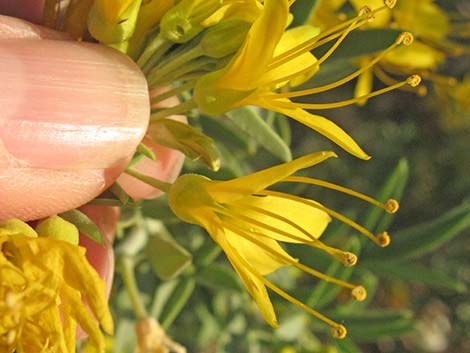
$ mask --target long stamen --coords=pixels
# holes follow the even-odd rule
[[[398,81],[389,75],[379,66],[375,66],[373,69],[374,73],[378,79],[387,85],[394,85],[398,83],[400,81]],[[427,94],[427,90],[426,86],[422,85],[421,85],[417,87],[408,86],[404,86],[400,88],[402,90],[409,91],[417,94],[422,97],[426,95]]]
[[[298,242],[320,249],[324,251],[338,260],[346,266],[352,266],[356,264],[357,260],[357,256],[350,252],[346,252],[336,248],[330,247],[314,237],[306,230],[297,224],[288,219],[277,214],[258,207],[242,203],[239,204],[242,209],[250,209],[257,212],[279,220],[293,227],[309,237],[312,240],[309,242],[302,238],[294,235],[281,229],[276,228],[252,218],[246,216],[242,213],[239,213],[235,210],[227,211],[219,209],[214,209],[215,212],[218,212],[232,218],[236,218],[255,225],[265,229],[279,234]]]
[[[393,50],[400,44],[410,45],[413,40],[412,34],[408,32],[403,32],[391,46],[384,50],[372,60],[358,70],[351,74],[335,82],[322,86],[309,89],[286,92],[276,94],[276,97],[290,98],[294,97],[305,96],[319,93],[333,89],[342,85],[352,80],[360,75],[364,72],[372,67],[382,59],[386,55]]]
[[[311,200],[305,199],[297,196],[275,191],[267,190],[263,190],[260,194],[289,199],[298,202],[306,204],[319,209],[325,212],[331,216],[350,226],[358,231],[362,234],[366,236],[379,246],[383,247],[388,246],[390,242],[390,238],[387,232],[383,232],[376,236],[362,226],[348,218],[322,205]]]
[[[325,274],[309,267],[303,264],[288,257],[267,246],[261,241],[257,239],[251,235],[246,231],[235,225],[224,221],[224,227],[230,230],[251,242],[255,244],[264,250],[279,258],[279,259],[288,263],[302,271],[307,273],[313,276],[321,279],[327,282],[333,283],[337,285],[351,290],[351,294],[355,300],[362,301],[366,298],[367,294],[365,288],[362,286],[343,281]]]
[[[229,245],[231,249],[231,255],[235,257],[237,261],[255,277],[260,281],[266,286],[285,299],[295,305],[314,316],[315,317],[331,326],[333,328],[332,333],[333,336],[340,339],[345,338],[347,334],[346,328],[329,318],[315,310],[309,307],[297,299],[293,297],[278,287],[268,280],[257,271],[238,253],[237,249]]]
[[[325,36],[322,33],[317,36],[298,45],[284,52],[273,59],[272,63],[269,64],[267,69],[272,70],[299,56],[325,44],[336,38],[340,37],[333,47],[329,49],[328,54],[329,51],[328,57],[333,52],[350,32],[360,27],[369,21],[367,20],[360,20],[360,17],[356,17],[348,27],[341,32],[332,34]]]
[[[342,23],[322,32],[315,37],[290,49],[274,58],[272,63],[268,67],[269,70],[279,66],[295,57],[297,57],[302,54],[322,45],[344,34],[345,28],[348,33],[353,30],[372,20],[375,14],[385,9],[390,9],[394,7],[396,3],[396,0],[384,0],[385,5],[377,9],[372,10],[365,6],[358,15],[358,16]]]
[[[332,183],[317,179],[297,176],[286,177],[283,181],[288,182],[293,182],[309,184],[321,186],[327,188],[341,192],[358,198],[368,202],[387,211],[387,212],[392,214],[398,211],[399,205],[397,201],[393,199],[389,199],[385,204],[380,202],[379,201],[368,196],[353,190]]]
[[[405,80],[394,85],[372,92],[368,94],[351,99],[337,102],[316,104],[318,103],[299,103],[288,101],[290,102],[277,102],[276,104],[290,108],[295,107],[305,109],[315,109],[319,110],[324,109],[330,109],[342,107],[349,105],[354,104],[365,99],[368,99],[385,93],[402,87],[408,85],[412,87],[416,87],[420,84],[421,80],[420,76],[416,75],[412,75]]]

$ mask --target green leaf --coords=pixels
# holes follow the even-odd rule
[[[375,258],[387,261],[402,261],[419,257],[429,253],[435,250],[443,244],[455,237],[470,226],[470,203],[466,203],[449,211],[433,221],[423,223],[395,233],[392,236],[392,241],[389,246],[379,251],[375,251],[368,254],[367,261],[371,261]]]
[[[175,241],[171,239],[166,239],[159,236],[150,236],[146,246],[146,254],[151,264],[152,268],[158,277],[162,279],[169,279],[175,277],[191,263],[192,257],[190,253]]]
[[[65,212],[59,214],[60,217],[73,224],[77,227],[80,232],[87,236],[91,239],[100,244],[104,244],[104,239],[102,234],[100,230],[92,220],[86,215],[82,212],[76,209],[75,209]]]
[[[226,114],[236,126],[254,139],[259,144],[274,156],[278,157],[281,160],[286,162],[291,160],[292,156],[289,147],[279,135],[275,132],[271,126],[266,123],[256,111],[255,109],[248,107],[242,107],[231,111]]]
[[[178,315],[186,304],[194,290],[195,286],[195,280],[192,278],[183,278],[178,284],[172,294],[170,298],[167,302],[163,311],[159,319],[161,323],[162,328],[167,329]]]
[[[353,340],[359,342],[374,342],[381,338],[385,338],[398,337],[413,330],[414,326],[411,312],[407,311],[368,310],[368,311],[358,314],[341,315],[341,320],[347,328],[348,332],[348,337]]]
[[[292,27],[294,27],[302,25],[306,23],[309,17],[311,12],[314,8],[317,2],[316,0],[296,0],[291,7],[291,13],[293,14],[294,18],[292,25]]]
[[[393,263],[381,261],[369,261],[363,264],[363,265],[374,271],[374,273],[384,276],[412,282],[420,282],[433,287],[442,287],[462,293],[466,291],[466,285],[462,282],[449,276],[442,272],[432,268],[428,268],[423,266],[411,264]]]
[[[148,136],[156,143],[174,149],[179,150],[192,160],[201,160],[210,170],[217,171],[220,167],[220,160],[218,152],[213,139],[207,136],[196,128],[181,122],[169,119],[159,119],[151,124],[147,132]]]
[[[225,290],[240,291],[242,287],[234,271],[224,266],[213,263],[209,265],[204,267],[197,272],[196,277],[196,281],[201,284],[215,289],[221,290]]]
[[[251,137],[239,129],[231,120],[220,118],[220,117],[216,119],[208,117],[202,116],[199,120],[203,130],[206,133],[217,141],[223,141],[223,145],[220,143],[218,147],[224,146],[234,152],[240,150],[252,155],[256,153],[257,148],[256,144]]]
[[[339,340],[334,340],[333,343],[336,347],[339,353],[362,353],[362,351],[351,339],[347,338]]]
[[[153,317],[160,318],[162,312],[168,301],[171,297],[173,293],[178,285],[181,279],[180,278],[176,278],[171,280],[163,282],[156,289],[153,297],[152,306],[149,314]]]

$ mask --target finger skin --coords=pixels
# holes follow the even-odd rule
[[[45,0],[0,0],[0,14],[24,19],[28,21],[36,23],[40,23],[42,18],[42,14],[44,6]]]
[[[55,31],[45,27],[33,24],[33,23],[18,18],[0,15],[0,39],[14,38],[21,39],[46,39],[67,40],[71,40],[71,37],[67,33]]]
[[[146,131],[149,115],[149,102],[146,80],[133,62],[116,51],[100,45],[52,40],[36,40],[0,39],[0,85],[3,93],[0,98],[0,219],[17,218],[28,220],[40,218],[80,206],[104,191],[120,174]]]

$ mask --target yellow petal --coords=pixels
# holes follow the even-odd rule
[[[331,219],[329,215],[323,211],[305,204],[286,199],[269,196],[262,197],[256,196],[248,196],[237,202],[237,206],[248,205],[243,211],[244,216],[254,219],[275,229],[281,230],[293,236],[289,237],[274,231],[246,222],[241,222],[247,229],[252,228],[257,232],[276,240],[285,242],[298,243],[312,241],[312,237],[317,239],[321,236]],[[297,228],[285,222],[279,217],[274,217],[256,212],[249,208],[249,206],[257,207],[288,220],[295,224],[309,233],[310,237]]]
[[[271,110],[279,112],[296,120],[326,137],[351,154],[359,158],[366,160],[370,159],[370,156],[366,154],[352,138],[346,132],[333,122],[321,116],[310,113],[302,109],[294,107],[290,108],[287,108],[283,106],[276,105],[276,102],[280,102],[285,103],[290,101],[286,99],[272,100],[268,101],[259,97],[250,97],[246,101],[250,102],[255,105]]]
[[[213,199],[220,203],[225,203],[239,199],[244,196],[253,194],[270,186],[299,170],[316,165],[331,157],[336,157],[336,154],[332,152],[317,152],[296,159],[292,161],[275,166],[252,174],[227,181],[213,181],[206,186],[207,192],[211,195]]]
[[[280,268],[288,264],[287,262],[275,256],[272,252],[277,253],[294,261],[297,261],[286,252],[285,252],[275,240],[258,236],[257,238],[263,242],[263,247],[253,243],[239,235],[226,229],[224,235],[226,240],[238,253],[245,260],[262,275],[265,275],[271,273]]]
[[[431,0],[408,0],[406,1],[398,1],[397,5],[393,12],[393,16],[399,28],[407,30],[411,32],[418,37],[439,41],[444,39],[448,33],[450,28],[448,16],[445,11],[441,9]]]
[[[284,29],[288,18],[289,8],[287,0],[271,0],[265,2],[263,11],[261,15],[254,23],[247,35],[245,43],[229,64],[222,78],[224,87],[244,91],[254,89],[258,87],[258,81],[263,75],[272,59],[274,51],[284,32]]]
[[[229,260],[257,305],[261,313],[268,324],[275,328],[279,326],[273,306],[265,286],[256,276],[252,274],[250,270],[244,266],[234,253],[235,250],[229,245],[222,235],[217,237],[219,245],[222,247]]]
[[[415,40],[411,45],[405,47],[403,46],[396,49],[385,56],[384,61],[385,61],[394,65],[404,67],[410,69],[432,69],[436,68],[438,64],[444,60],[444,55],[440,52],[429,46]]]
[[[373,80],[374,79],[373,75],[373,71],[371,69],[367,69],[369,70],[364,71],[358,78],[355,88],[354,95],[355,98],[369,94],[372,90]],[[357,104],[361,106],[365,104],[367,101],[367,99],[360,100]],[[365,59],[362,63],[361,61],[361,66],[363,66],[367,65],[367,61]]]
[[[286,82],[278,81],[286,77],[292,77],[293,74],[295,78],[290,78],[288,81],[294,80],[295,84],[290,84],[293,86],[300,84],[312,76],[318,69],[316,66],[312,71],[303,72],[307,69],[312,67],[317,60],[310,52],[306,52],[273,69],[266,72],[260,80],[259,86],[272,86],[271,82],[279,82],[273,87],[280,87],[286,84]],[[284,33],[276,47],[274,53],[274,57],[282,54],[302,43],[307,41],[317,36],[320,31],[319,28],[311,26],[300,26],[289,30]]]

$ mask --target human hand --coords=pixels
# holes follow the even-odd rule
[[[31,220],[49,216],[84,204],[105,190],[122,172],[145,133],[149,115],[149,101],[146,81],[136,65],[125,56],[113,50],[97,44],[78,43],[70,40],[66,34],[53,31],[13,17],[0,16],[0,81],[3,91],[0,101],[0,219],[16,218]],[[113,274],[112,240],[117,219],[117,209],[87,206],[81,209],[91,217],[102,230],[107,244],[103,247],[82,236],[80,243],[87,248],[87,257],[108,284],[108,290]],[[177,176],[183,160],[182,154],[154,145],[159,162],[144,161],[135,168],[143,169],[153,176],[168,181]],[[38,22],[41,11],[36,8],[41,1],[23,1],[25,5],[14,5],[11,10],[8,2],[0,1],[0,12],[13,14]],[[155,196],[155,190],[127,176],[122,176],[122,185],[135,198]]]

